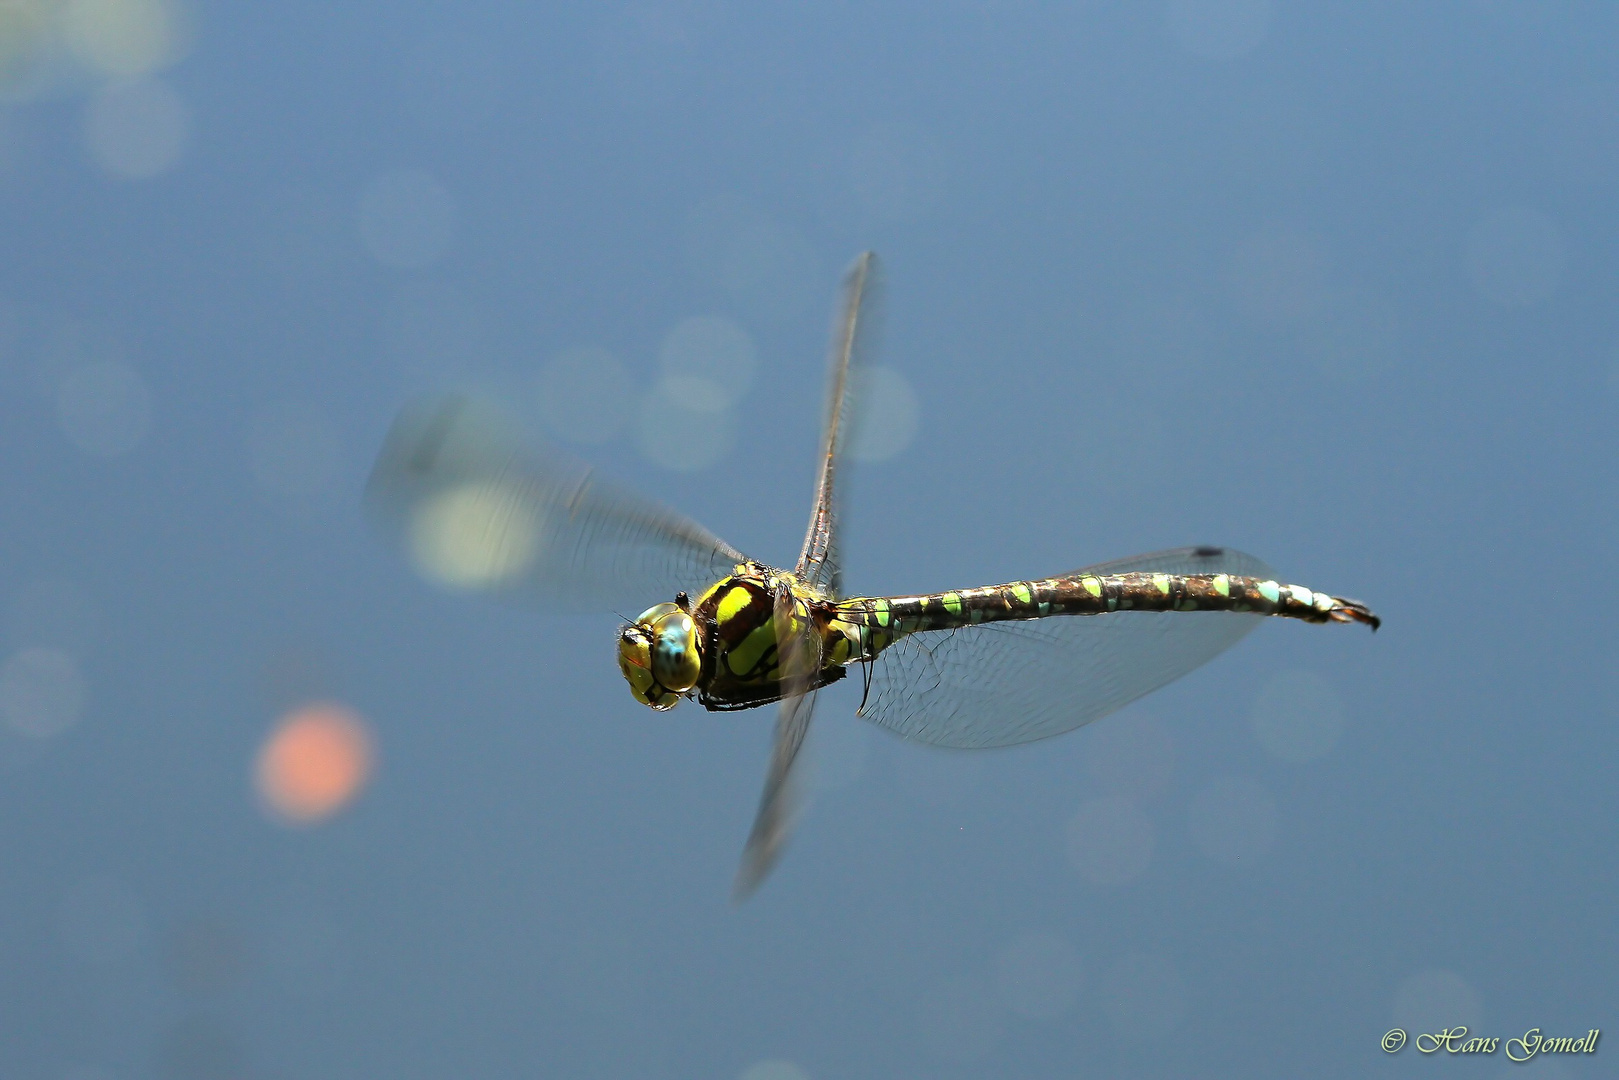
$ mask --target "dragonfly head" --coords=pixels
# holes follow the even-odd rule
[[[621,630],[619,642],[619,666],[636,699],[658,711],[670,709],[679,702],[679,697],[695,686],[702,667],[695,622],[684,608],[674,603],[662,603],[650,608]]]

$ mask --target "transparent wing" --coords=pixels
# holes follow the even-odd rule
[[[851,373],[863,366],[875,335],[874,326],[880,291],[875,253],[867,252],[858,257],[846,273],[840,307],[831,345],[828,405],[815,498],[805,542],[794,573],[800,581],[826,596],[837,597],[841,592],[841,563],[837,532],[839,508],[836,474],[843,469],[843,443],[853,424],[854,394]]]
[[[1011,745],[1051,737],[1096,720],[1206,663],[1250,632],[1264,616],[1213,612],[1119,612],[1096,616],[1056,616],[1033,620],[984,624],[913,635],[890,646],[876,661],[863,717],[904,737],[942,746],[970,748]],[[1270,577],[1272,572],[1255,557],[1226,549],[1184,548],[1130,557],[1085,568],[1085,572],[1101,575],[1137,571]]]
[[[820,639],[812,631],[808,613],[785,586],[776,597],[774,617],[783,695],[779,706],[772,751],[757,815],[745,846],[733,893],[738,903],[748,897],[770,873],[791,831],[799,800],[792,772],[813,714],[816,696],[810,688],[821,666]],[[831,344],[828,404],[814,502],[803,548],[795,567],[795,577],[810,591],[835,598],[841,591],[841,562],[837,536],[839,497],[837,474],[843,466],[843,443],[852,424],[853,386],[851,372],[859,368],[873,336],[871,326],[877,288],[877,265],[873,252],[860,255],[845,275],[842,298]]]
[[[784,696],[779,706],[771,756],[757,814],[744,849],[732,896],[738,903],[745,899],[759,886],[775,864],[796,820],[799,794],[794,781],[793,768],[803,744],[814,709],[817,694],[809,688],[820,667],[820,639],[813,633],[807,610],[795,609],[794,597],[785,588],[777,594],[774,621],[779,650],[779,666]]]
[[[447,586],[527,597],[559,610],[636,611],[683,591],[696,592],[727,573],[743,555],[702,527],[601,479],[588,467],[559,452],[528,446],[514,421],[495,406],[452,395],[425,401],[404,410],[391,428],[367,486],[367,511],[426,577]]]

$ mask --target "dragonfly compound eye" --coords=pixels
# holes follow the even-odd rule
[[[690,616],[673,604],[665,603],[649,609],[622,631],[619,643],[619,662],[621,671],[638,701],[660,711],[672,708],[683,694],[695,686],[700,670],[700,657],[696,641],[696,627]]]
[[[651,668],[655,681],[676,694],[687,692],[696,684],[700,671],[700,658],[697,646],[695,622],[690,615],[678,609],[661,615],[652,625]]]

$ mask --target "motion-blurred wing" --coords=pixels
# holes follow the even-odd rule
[[[837,472],[843,468],[843,447],[852,424],[854,373],[863,366],[874,335],[873,326],[880,292],[876,256],[868,251],[857,258],[845,275],[841,305],[831,344],[828,404],[815,498],[805,542],[794,573],[800,581],[825,596],[836,597],[841,593],[841,563],[837,536],[839,501],[835,482]]]
[[[1197,668],[1236,643],[1259,623],[1263,616],[1220,612],[1119,612],[1093,616],[1054,616],[1034,620],[979,624],[952,630],[915,634],[892,645],[876,660],[863,717],[910,739],[950,747],[991,747],[1029,742],[1057,735],[1095,720]],[[1271,577],[1270,569],[1254,557],[1227,549],[1186,548],[1147,554],[1094,565],[1073,573],[1103,575],[1138,571]]]
[[[588,467],[559,452],[526,445],[511,418],[493,406],[456,396],[427,400],[404,410],[391,428],[367,486],[367,506],[372,517],[427,577],[447,586],[528,597],[559,610],[636,611],[656,601],[672,599],[677,591],[697,592],[728,572],[743,555],[697,524],[607,482]]]
[[[803,744],[814,709],[817,692],[809,689],[821,665],[819,638],[813,634],[807,611],[797,606],[790,592],[784,587],[776,598],[774,620],[779,652],[779,668],[784,696],[779,705],[772,751],[758,811],[743,853],[733,893],[737,903],[751,895],[774,866],[796,820],[798,800],[793,768]]]

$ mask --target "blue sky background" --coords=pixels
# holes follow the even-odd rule
[[[740,1078],[1507,1074],[1504,1051],[1465,1065],[1379,1049],[1388,1028],[1578,1035],[1619,1023],[1615,940],[1615,423],[1619,405],[1619,15],[1603,4],[971,3],[770,7],[726,3],[170,6],[155,0],[13,4],[0,17],[0,1073],[23,1080],[241,1080],[554,1076]],[[772,714],[649,713],[616,673],[611,612],[565,618],[435,588],[365,525],[359,495],[389,421],[415,394],[473,386],[502,399],[533,428],[767,561],[791,561],[809,508],[827,322],[841,268],[865,247],[886,261],[884,445],[852,485],[845,545],[852,592],[977,586],[1182,543],[1226,543],[1261,555],[1286,579],[1370,602],[1384,631],[1269,623],[1213,665],[1086,730],[1011,751],[948,754],[862,727],[845,686],[820,701],[815,800],[775,876],[740,909],[727,896],[762,778]],[[330,820],[294,828],[260,805],[254,760],[289,708],[336,699],[365,718],[377,755],[370,784]],[[692,317],[731,345],[740,399],[694,410],[667,399]],[[1548,1077],[1611,1074],[1608,1048],[1531,1068]],[[602,394],[559,398],[560,372],[584,370]],[[649,429],[687,448],[677,460],[645,452]]]

